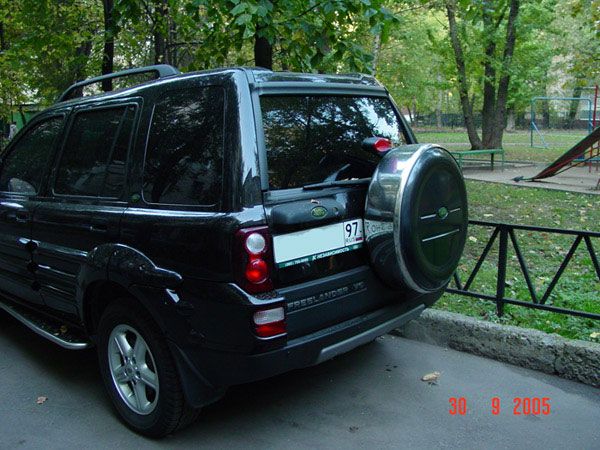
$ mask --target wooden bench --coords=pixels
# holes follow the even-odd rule
[[[457,159],[458,164],[462,169],[463,165],[463,160],[467,161],[472,158],[464,158],[465,156],[484,155],[490,154],[491,170],[494,171],[495,155],[501,155],[501,167],[504,171],[505,153],[504,149],[483,149],[481,150],[454,151],[449,152]]]

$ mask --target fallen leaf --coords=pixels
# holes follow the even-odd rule
[[[426,382],[431,385],[436,384],[441,374],[440,372],[434,371],[436,372],[429,373],[425,375],[420,379],[425,382]]]
[[[37,404],[40,405],[44,403],[45,403],[48,398],[45,396],[39,396],[36,401]]]

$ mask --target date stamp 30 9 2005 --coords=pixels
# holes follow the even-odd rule
[[[512,408],[512,415],[517,416],[523,415],[524,416],[532,415],[537,416],[547,416],[551,414],[551,399],[548,397],[513,397],[510,411]],[[468,410],[467,399],[464,397],[450,397],[449,400],[450,407],[448,411],[450,415],[465,416]],[[501,414],[502,408],[502,401],[500,397],[492,397],[490,400],[490,411],[492,415],[497,415]]]

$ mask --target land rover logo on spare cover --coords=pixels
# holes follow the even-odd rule
[[[442,206],[438,209],[437,214],[438,217],[443,220],[444,219],[449,215],[449,212],[447,208]]]
[[[316,218],[321,218],[325,217],[328,213],[328,211],[325,207],[321,206],[317,206],[311,209],[311,215]]]

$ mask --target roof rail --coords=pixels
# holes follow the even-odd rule
[[[164,64],[159,65],[145,66],[145,67],[129,69],[100,76],[77,82],[65,90],[58,98],[56,102],[60,102],[75,98],[72,93],[81,87],[100,82],[105,80],[119,78],[144,73],[155,72],[158,78],[162,78],[176,75],[181,73],[178,69],[170,65]]]

